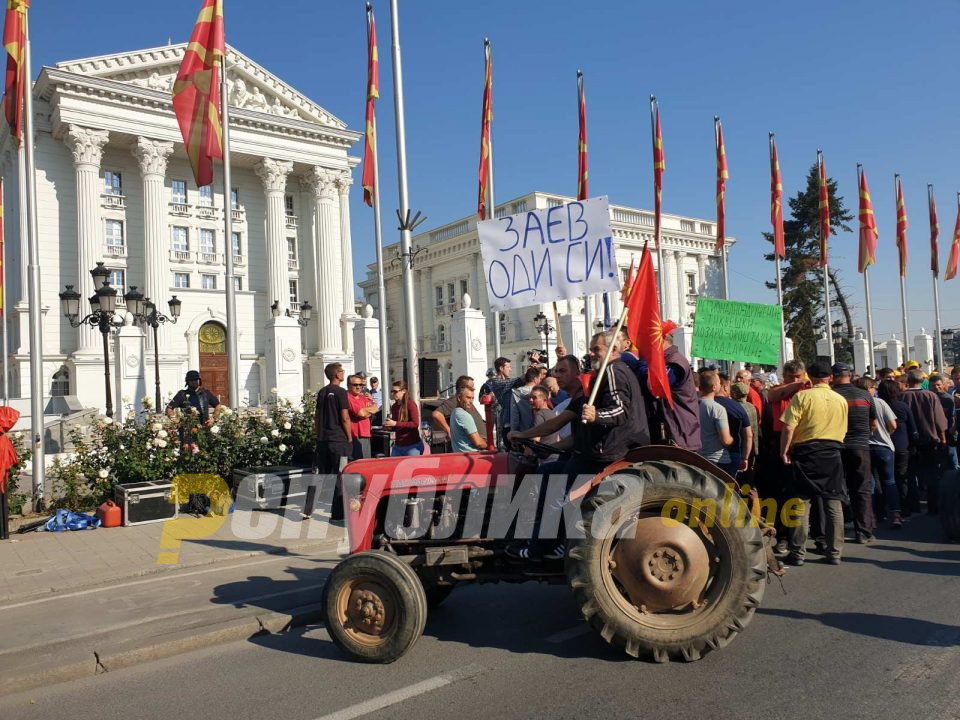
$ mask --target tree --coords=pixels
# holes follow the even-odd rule
[[[805,188],[788,201],[791,217],[784,221],[785,258],[782,262],[782,279],[784,320],[786,333],[794,342],[795,355],[808,364],[816,359],[816,340],[824,334],[825,316],[823,300],[823,277],[820,265],[819,226],[819,172],[815,163],[809,170]],[[838,359],[852,360],[851,343],[854,329],[847,299],[840,285],[839,276],[833,268],[829,268],[829,276],[833,294],[831,301],[839,304],[846,327],[845,340],[841,345]],[[840,230],[849,232],[851,228],[846,224],[855,217],[844,205],[842,196],[837,195],[837,182],[828,177],[831,235]],[[764,238],[772,244],[774,235],[765,231]],[[767,282],[767,288],[776,288],[775,282]],[[775,256],[771,253],[764,257],[772,261]]]

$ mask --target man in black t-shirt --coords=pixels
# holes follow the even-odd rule
[[[869,444],[872,428],[877,423],[877,414],[869,392],[852,384],[852,368],[844,363],[837,363],[832,367],[833,377],[833,390],[845,398],[848,405],[848,427],[841,452],[847,488],[849,492],[857,543],[866,544],[874,540],[873,532],[876,524],[872,501],[872,476]]]
[[[185,412],[197,411],[199,419],[199,424],[208,427],[214,425],[214,420],[211,416],[211,410],[216,408],[220,403],[217,397],[207,389],[202,387],[202,379],[200,373],[196,370],[189,370],[185,377],[186,388],[178,391],[168,404],[166,408],[166,416],[172,417],[176,409]],[[199,452],[195,434],[181,422],[180,433],[181,449],[191,451],[195,454]]]
[[[325,366],[324,373],[330,382],[317,393],[314,427],[316,434],[316,452],[315,465],[320,474],[335,474],[339,472],[350,454],[352,439],[348,393],[342,386],[344,378],[344,369],[340,363],[332,363]]]

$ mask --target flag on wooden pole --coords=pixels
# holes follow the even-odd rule
[[[776,256],[781,259],[785,259],[785,250],[782,201],[783,187],[775,139],[771,132],[770,140],[771,186],[771,221],[773,229],[775,252]]]
[[[29,0],[8,0],[3,35],[3,41],[7,54],[7,59],[4,98],[4,110],[7,123],[17,146],[22,142],[23,102],[25,75],[26,25]]]
[[[586,114],[584,84],[582,71],[577,70],[579,117],[578,166],[578,189],[577,200],[585,200],[588,196],[588,160]]]
[[[363,200],[369,206],[373,207],[374,183],[375,179],[374,156],[376,144],[375,102],[379,97],[379,65],[374,16],[372,7],[368,2],[367,7],[368,35],[368,78],[366,98],[366,125],[362,176]]]
[[[632,342],[636,346],[641,357],[645,358],[649,367],[648,378],[649,387],[654,396],[665,399],[672,408],[673,402],[664,353],[663,329],[660,314],[656,280],[651,255],[648,247],[644,247],[638,272],[630,291],[626,309],[628,334]]]
[[[828,241],[830,234],[830,220],[829,189],[822,152],[818,151],[819,191],[819,219],[820,241],[820,265],[825,268],[828,264]]]
[[[660,121],[659,108],[655,98],[651,97],[651,102],[654,106],[655,113],[654,126],[653,156],[655,197],[654,210],[654,234],[656,249],[660,249],[660,235],[662,204],[662,179],[665,168],[665,162]]]
[[[945,280],[953,279],[957,275],[958,269],[958,260],[960,260],[960,193],[958,193],[958,209],[956,222],[952,240],[950,253],[947,266],[944,277]]]
[[[897,218],[896,227],[896,243],[898,248],[899,260],[899,271],[901,277],[905,277],[908,256],[907,249],[907,235],[908,221],[902,191],[902,187],[899,175],[895,175],[896,189]]]
[[[718,253],[723,251],[725,239],[725,190],[726,182],[729,177],[724,144],[721,120],[715,116],[715,133],[717,165],[716,170],[716,193],[717,215],[717,228],[715,249]]]
[[[485,79],[482,103],[481,145],[479,172],[478,216],[481,220],[486,219],[486,210],[490,164],[490,139],[492,116],[492,60],[489,40],[485,40]]]
[[[180,127],[189,161],[198,187],[209,185],[213,182],[213,158],[223,158],[222,124],[219,88],[220,64],[225,52],[222,0],[204,0],[172,89],[174,111]]]
[[[872,203],[866,179],[865,172],[861,169],[859,186],[859,252],[858,271],[864,273],[867,267],[875,263],[878,234]]]
[[[929,214],[930,234],[931,260],[931,270],[935,278],[939,275],[939,248],[938,244],[939,230],[939,226],[932,185],[928,185]]]

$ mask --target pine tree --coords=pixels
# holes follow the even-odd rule
[[[806,188],[788,201],[791,217],[784,222],[785,259],[781,262],[782,272],[783,305],[786,334],[793,340],[795,356],[809,364],[816,359],[816,340],[823,335],[824,328],[823,277],[820,265],[819,236],[819,178],[818,169],[815,163],[808,172]],[[855,217],[844,205],[842,197],[837,194],[837,183],[828,177],[828,188],[830,201],[832,238],[838,230],[851,231],[847,223]],[[837,275],[831,267],[829,275],[835,298],[845,316],[847,340],[837,359],[852,359],[849,349],[853,333],[852,322],[846,297],[839,285]],[[773,233],[763,233],[766,240],[773,244]],[[776,288],[775,282],[767,282],[768,288]],[[773,260],[775,256],[771,253],[765,256],[767,260]]]

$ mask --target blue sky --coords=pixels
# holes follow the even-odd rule
[[[647,208],[653,207],[648,96],[654,92],[660,100],[666,160],[664,211],[707,218],[715,216],[712,117],[722,116],[730,175],[727,190],[727,232],[739,240],[730,257],[732,298],[760,302],[776,301],[763,284],[773,274],[760,233],[769,229],[768,131],[776,131],[786,196],[796,194],[819,147],[847,205],[856,213],[856,162],[865,164],[881,235],[878,263],[871,273],[877,339],[899,328],[893,173],[901,173],[911,226],[907,289],[911,332],[934,326],[925,185],[934,183],[941,225],[941,267],[945,267],[960,185],[956,37],[960,8],[953,0],[936,0],[915,5],[883,0],[834,3],[708,2],[552,2],[400,0],[410,201],[429,217],[426,229],[475,211],[483,66],[482,38],[490,36],[494,54],[494,143],[497,198],[501,201],[535,190],[574,194],[576,186],[576,68],[584,69],[588,107],[591,195],[609,195],[612,202]],[[267,5],[249,0],[225,0],[226,40],[357,129],[362,130],[366,73],[364,0],[285,0]],[[187,40],[199,9],[200,0],[165,0],[161,3],[86,3],[54,0],[32,3],[33,66]],[[378,105],[385,239],[396,240],[392,218],[396,195],[389,1],[374,0],[380,43],[382,99]],[[856,269],[856,235],[851,233],[832,238],[831,264],[839,268],[862,323],[863,283]],[[357,278],[374,257],[371,211],[361,203],[358,168],[351,212]],[[960,278],[940,285],[943,326],[960,326]]]

